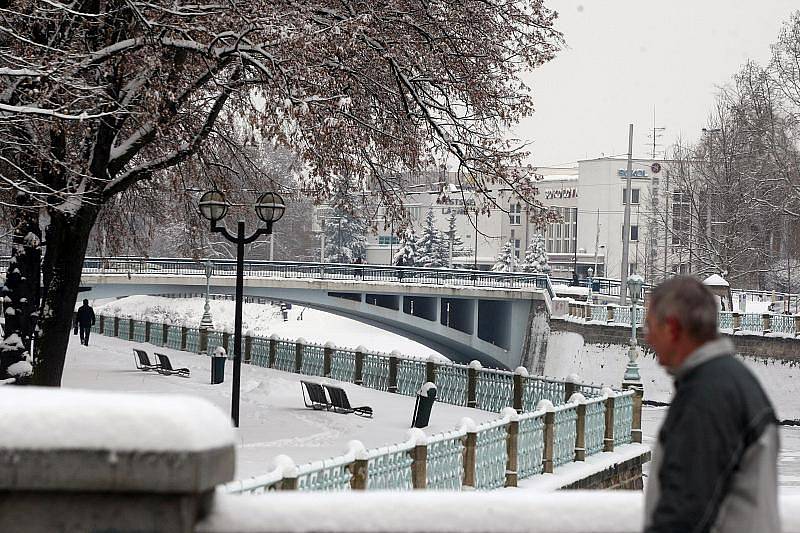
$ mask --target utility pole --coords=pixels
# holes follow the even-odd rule
[[[623,234],[623,246],[621,263],[620,286],[620,304],[625,306],[627,301],[626,292],[629,264],[630,226],[630,220],[631,214],[630,210],[631,200],[632,159],[633,129],[633,124],[629,124],[629,146],[627,163],[624,213]]]
[[[274,242],[275,236],[273,232],[270,236],[269,261],[273,261],[274,259]]]
[[[598,278],[598,272],[597,265],[599,241],[600,229],[600,216],[599,209],[597,209],[596,234],[595,244],[594,251],[594,276]]]

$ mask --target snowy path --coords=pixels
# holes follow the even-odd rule
[[[375,411],[374,419],[311,410],[304,407],[299,379],[323,380],[275,370],[242,365],[241,426],[238,431],[237,479],[267,472],[273,457],[282,454],[288,455],[298,464],[339,455],[345,452],[347,442],[354,439],[362,441],[367,448],[405,441],[414,406],[414,398],[371,390],[348,383],[335,382],[345,389],[353,405],[371,405]],[[229,360],[226,366],[226,381],[219,385],[210,385],[210,358],[163,348],[157,350],[168,355],[175,367],[191,368],[191,377],[166,376],[135,370],[132,347],[142,348],[152,355],[154,346],[96,335],[92,335],[89,348],[79,344],[77,335],[70,338],[63,381],[63,387],[155,393],[180,393],[200,396],[212,402],[225,412],[230,412],[232,364]],[[452,430],[463,417],[470,417],[478,423],[497,418],[498,414],[440,403],[434,407],[427,434]]]

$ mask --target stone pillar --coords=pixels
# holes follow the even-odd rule
[[[512,407],[519,413],[524,412],[524,405],[523,405],[525,381],[528,377],[527,369],[523,367],[519,367],[514,371],[513,382],[513,389],[512,393],[513,402]]]
[[[118,338],[119,334],[119,317],[115,315],[114,317],[113,324],[113,336]]]
[[[135,321],[133,318],[129,318],[128,339],[130,341],[134,340]]]
[[[505,487],[517,487],[518,481],[518,445],[519,423],[517,419],[512,419],[507,426],[507,457],[506,476]]]
[[[585,303],[584,302],[583,307],[584,318],[587,322],[592,320],[592,313],[591,304],[589,303]]]
[[[468,370],[467,395],[467,407],[476,408],[477,406],[477,387],[478,373],[482,367],[479,361],[475,360],[470,362]]]
[[[554,469],[554,435],[555,413],[552,409],[552,404],[545,414],[544,429],[543,434],[544,440],[543,463],[543,473],[553,473]]]
[[[464,438],[463,469],[463,477],[462,486],[474,488],[476,481],[476,460],[477,438],[477,433],[473,430],[469,430]]]
[[[607,323],[611,323],[614,322],[615,318],[615,306],[611,304],[607,304]]]
[[[611,392],[605,401],[605,421],[604,444],[604,451],[609,452],[614,452],[614,415],[615,398]]]
[[[249,332],[244,336],[244,355],[243,353],[244,362],[250,363],[252,359],[252,338]]]
[[[427,444],[418,444],[409,452],[412,457],[412,463],[411,467],[412,471],[412,484],[414,489],[427,489]]]
[[[295,343],[295,362],[294,373],[300,373],[302,368],[302,364],[304,352],[304,347],[305,339],[299,338]]]
[[[772,332],[771,331],[772,315],[769,313],[763,313],[762,316],[763,332],[764,334]]]
[[[364,353],[365,349],[362,345],[356,348],[355,359],[355,370],[354,383],[358,385],[363,385],[363,367]]]
[[[181,336],[180,349],[185,352],[187,345],[187,340],[188,328],[185,326],[181,326]]]
[[[637,443],[642,443],[642,418],[643,396],[643,389],[636,387],[638,388],[634,388],[632,421],[632,428],[631,432],[632,442]]]
[[[586,405],[584,401],[580,401],[576,407],[577,418],[576,421],[576,431],[575,454],[575,461],[585,461],[586,454],[585,443],[586,417]]]
[[[736,312],[732,312],[732,326],[733,332],[739,331],[741,328],[741,317],[740,313]]]
[[[148,319],[146,322],[145,320],[145,342],[148,343],[150,342],[151,328],[151,323]]]
[[[364,459],[357,459],[347,467],[351,474],[351,490],[366,490],[368,481],[368,460]]]

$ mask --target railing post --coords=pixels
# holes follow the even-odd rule
[[[274,368],[275,364],[277,348],[277,343],[278,339],[277,336],[274,334],[270,336],[269,343],[269,351],[268,368]]]
[[[418,442],[417,444],[410,452],[412,459],[411,471],[412,475],[412,485],[414,489],[423,490],[427,488],[427,444]]]
[[[566,379],[564,383],[565,387],[564,401],[565,403],[569,402],[572,395],[579,391],[579,383],[578,385],[579,377],[575,374],[570,374]]]
[[[474,360],[469,363],[467,389],[467,407],[476,408],[477,406],[477,386],[478,374],[482,367],[479,361]]]
[[[185,351],[187,346],[188,328],[185,326],[181,326],[181,340],[180,347],[181,351]]]
[[[733,332],[739,331],[741,328],[741,316],[739,312],[732,312],[732,328]]]
[[[166,346],[168,343],[168,338],[169,326],[168,322],[164,322],[162,325],[162,346]]]
[[[151,330],[151,323],[148,319],[145,322],[145,337],[144,341],[145,343],[149,343],[150,342]]]
[[[323,360],[323,376],[327,377],[331,375],[332,359],[333,351],[335,350],[335,346],[332,342],[328,342],[324,345]]]
[[[128,339],[130,341],[134,340],[135,321],[133,318],[129,318]]]
[[[295,475],[294,477],[284,477],[281,481],[279,486],[279,490],[284,491],[288,491],[286,490],[292,491],[297,490],[298,486],[298,479]]]
[[[643,389],[640,387],[635,387],[634,390],[631,434],[632,442],[637,443],[642,443],[642,419],[643,397]]]
[[[244,352],[243,356],[246,363],[250,363],[252,358],[252,338],[249,331],[248,331],[244,338]]]
[[[363,445],[360,441],[350,441],[348,453],[353,453],[354,457],[354,461],[347,466],[351,474],[351,490],[366,490],[368,485],[368,460],[366,455],[366,451]]]
[[[389,369],[388,392],[393,393],[397,393],[397,384],[399,361],[400,361],[399,352],[394,349],[391,353],[389,360]]]
[[[607,304],[607,323],[613,323],[615,319],[615,307],[611,304]]]
[[[304,345],[306,341],[302,338],[298,338],[295,343],[295,364],[294,373],[300,373],[302,368],[302,364],[304,352]]]
[[[462,486],[470,487],[474,488],[476,483],[476,462],[477,440],[477,435],[474,426],[468,429],[464,439],[463,464],[463,477]]]
[[[222,336],[222,341],[223,347],[227,353],[231,351],[229,347],[230,335],[230,334],[227,327],[223,329]]]
[[[587,302],[583,304],[583,308],[584,320],[588,322],[592,320],[592,315],[591,304]]]
[[[518,444],[519,424],[516,411],[509,409],[513,413],[508,413],[511,419],[507,427],[507,459],[505,487],[518,487]]]
[[[355,368],[354,383],[358,385],[363,385],[363,373],[364,351],[366,351],[366,348],[362,346],[358,346],[356,349],[355,358]]]
[[[118,337],[119,333],[119,318],[116,314],[114,317],[113,325],[113,329],[114,337]]]
[[[519,413],[524,412],[524,393],[525,381],[529,375],[527,369],[521,366],[515,369],[513,379],[513,408]]]
[[[552,403],[546,400],[542,400],[539,404],[546,408],[543,435],[544,440],[543,461],[543,473],[553,473],[554,469],[554,449],[555,427],[555,412]],[[543,405],[544,401],[548,403]]]
[[[99,315],[99,333],[105,335],[106,335],[105,326],[105,316],[103,315]]]
[[[770,333],[772,329],[771,325],[772,321],[772,315],[769,313],[763,313],[762,316],[763,333],[766,334],[766,333]]]
[[[606,389],[608,396],[605,402],[605,420],[604,443],[604,451],[609,452],[614,452],[614,429],[615,415],[614,411],[615,405],[615,399],[614,392],[609,389]]]
[[[575,398],[577,403],[576,410],[577,417],[576,422],[575,460],[576,461],[585,461],[586,453],[585,443],[586,421],[586,406],[585,399],[582,394],[577,394]]]
[[[208,354],[208,329],[202,326],[199,330],[199,345],[198,349],[200,354]]]

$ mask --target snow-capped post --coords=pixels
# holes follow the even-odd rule
[[[614,452],[614,435],[615,403],[615,397],[616,393],[610,388],[604,388],[603,391],[606,396],[605,405],[605,420],[604,443],[603,451],[610,452]]]
[[[333,353],[336,347],[332,342],[329,341],[324,344],[323,367],[323,376],[327,377],[331,375],[332,359]]]
[[[763,334],[770,333],[772,329],[772,315],[769,313],[763,313],[762,316]]]
[[[198,353],[203,354],[208,354],[208,329],[201,324],[201,326],[199,329],[199,340]]]
[[[145,323],[144,341],[145,343],[149,343],[150,341],[151,329],[151,324],[150,320],[146,320]]]
[[[506,428],[507,435],[506,444],[507,458],[505,487],[517,487],[518,483],[518,444],[519,424],[518,413],[514,408],[506,407],[500,412],[503,416],[508,418],[509,422]]]
[[[224,326],[222,334],[222,344],[226,351],[226,352],[230,352],[231,351],[229,345],[230,338],[230,334],[228,328]]]
[[[113,318],[113,337],[117,338],[119,334],[119,318],[120,317],[115,314]]]
[[[427,438],[425,434],[421,429],[415,428],[409,430],[409,438],[415,440],[415,447],[409,452],[412,459],[411,469],[412,479],[412,485],[414,489],[427,489]]]
[[[397,378],[399,363],[401,356],[400,352],[397,350],[393,350],[390,354],[389,361],[389,369],[388,392],[393,393],[397,393]]]
[[[129,342],[134,340],[135,325],[135,321],[136,322],[134,318],[129,318],[128,337]]]
[[[548,400],[542,400],[537,404],[536,411],[545,411],[543,434],[543,473],[553,473],[554,469],[554,448],[555,426],[555,413],[553,404]]]
[[[579,377],[575,374],[571,374],[566,377],[564,384],[564,401],[568,402],[572,396],[574,394],[579,391]]]
[[[468,373],[467,394],[467,407],[476,408],[477,406],[477,386],[478,374],[482,368],[481,362],[474,360],[469,363]]]
[[[437,361],[437,357],[431,354],[426,361],[426,376],[425,381],[427,382],[436,383],[435,379],[436,375]]]
[[[615,320],[615,306],[611,304],[607,304],[607,323],[613,323]]]
[[[357,385],[363,385],[363,371],[364,353],[367,349],[363,346],[359,345],[356,349],[355,356],[355,370],[354,383]]]
[[[306,342],[304,338],[298,338],[295,342],[295,360],[294,373],[300,373],[302,368],[303,359],[305,342]]]
[[[732,314],[732,331],[735,333],[741,329],[741,313],[733,311]],[[797,319],[800,318],[796,316],[795,320],[796,330],[797,328]]]
[[[633,400],[632,423],[631,432],[632,442],[638,443],[642,443],[642,418],[643,396],[643,389],[640,387],[633,388],[634,392]]]
[[[350,490],[366,490],[368,485],[368,460],[365,447],[359,440],[353,440],[348,443],[348,454],[352,454],[355,460],[346,467],[351,472]]]
[[[586,399],[582,394],[577,392],[568,399],[569,403],[576,403],[576,429],[575,452],[574,461],[585,461],[586,454],[585,443],[586,419]]]
[[[464,438],[463,467],[463,477],[462,486],[471,488],[475,488],[476,482],[477,426],[471,418],[463,418],[460,426],[466,430],[466,434]]]
[[[514,370],[513,381],[513,408],[519,413],[524,412],[523,400],[525,383],[529,376],[528,370],[524,367],[520,366]]]

